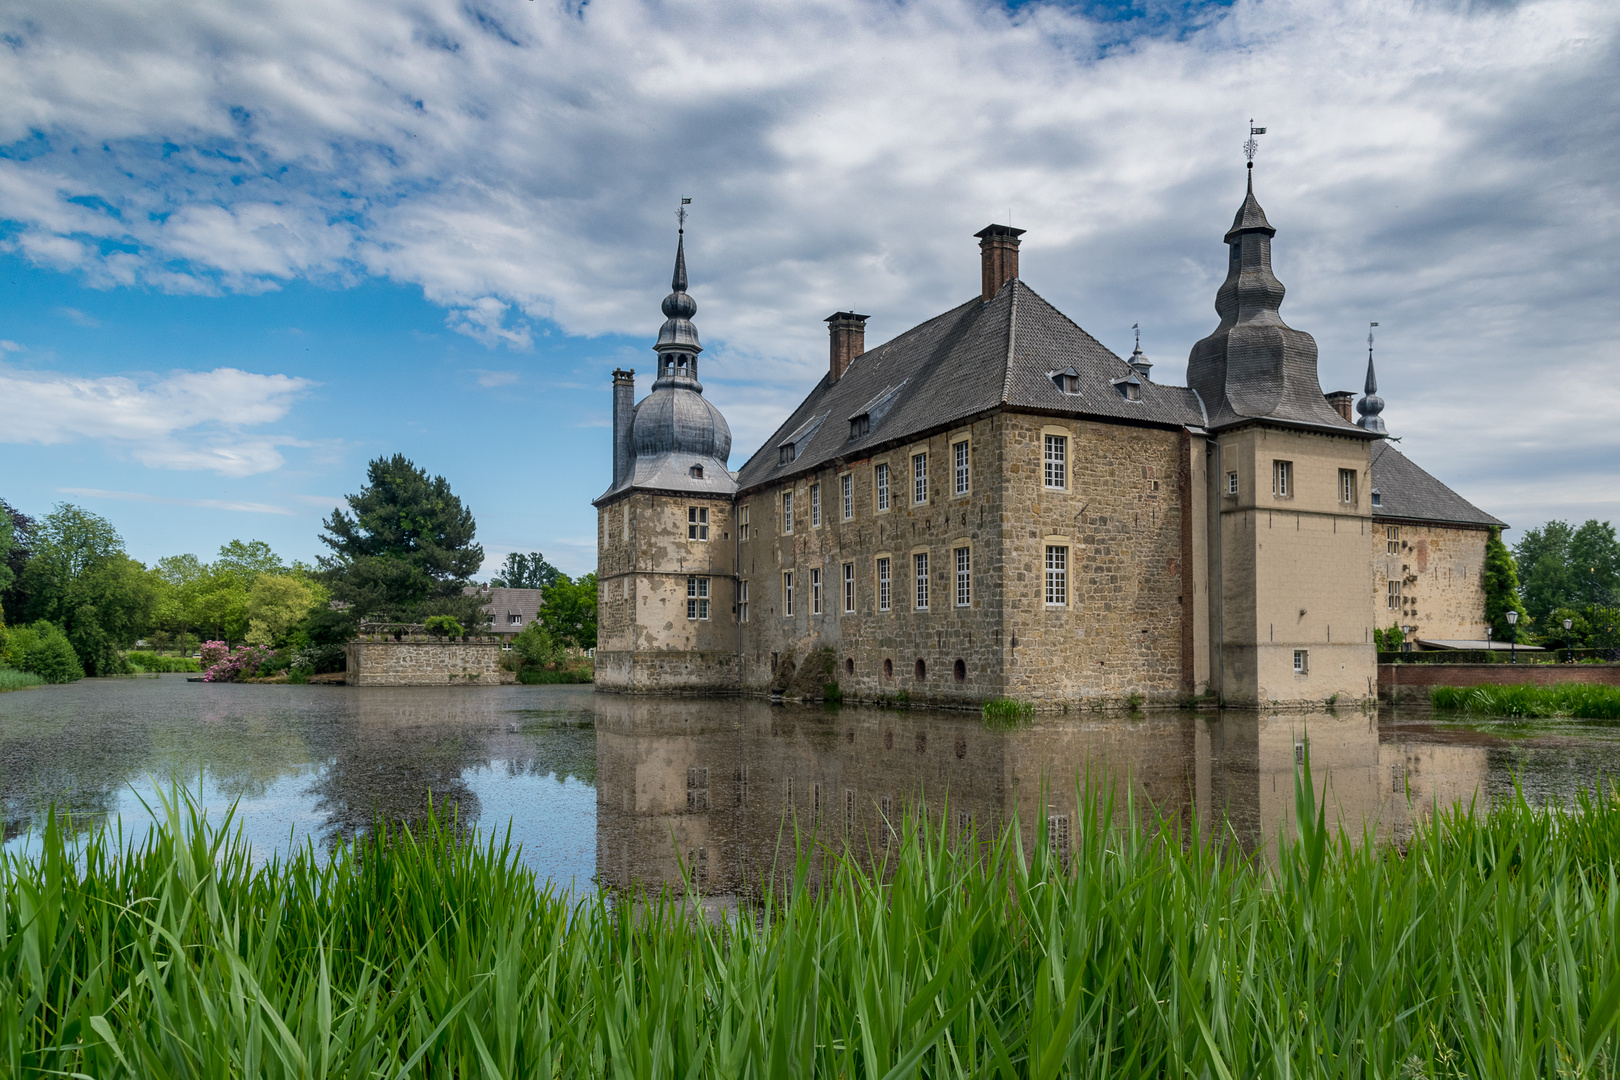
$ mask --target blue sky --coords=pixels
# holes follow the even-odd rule
[[[1021,276],[1102,341],[1127,353],[1136,322],[1160,380],[1180,381],[1190,345],[1214,327],[1213,294],[1226,265],[1220,238],[1243,193],[1241,144],[1250,115],[1264,125],[1256,187],[1274,225],[1285,318],[1319,340],[1323,389],[1361,389],[1367,322],[1377,320],[1384,415],[1407,453],[1484,508],[1522,528],[1552,518],[1620,517],[1619,301],[1620,8],[1594,0],[1482,3],[1244,0],[1225,5],[822,1],[778,3],[500,0],[271,0],[251,6],[171,0],[138,12],[107,0],[15,0],[0,18],[0,496],[32,514],[68,499],[111,517],[138,558],[213,551],[230,538],[265,538],[288,558],[314,558],[320,518],[360,483],[367,459],[399,451],[447,479],[475,511],[491,565],[509,550],[540,550],[573,574],[594,566],[594,497],[607,483],[607,373],[621,364],[646,372],[669,274],[676,199],[694,197],[688,247],[707,391],[732,423],[735,469],[822,373],[827,312],[866,310],[874,345],[977,291],[976,230],[994,219],[1027,228]]]

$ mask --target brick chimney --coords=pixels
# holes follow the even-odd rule
[[[825,320],[829,325],[830,339],[829,385],[837,382],[853,360],[864,352],[864,324],[869,316],[847,311],[835,313]]]
[[[974,235],[981,240],[982,300],[986,302],[992,299],[1006,282],[1018,277],[1019,269],[1018,259],[1020,236],[1026,231],[1002,225],[992,224]]]
[[[1355,396],[1353,392],[1347,391],[1336,391],[1324,395],[1327,401],[1335,410],[1338,414],[1348,422],[1354,423],[1352,416],[1352,406]]]
[[[612,486],[616,487],[625,481],[630,471],[634,456],[631,421],[635,402],[634,369],[615,369],[612,374],[613,475]]]

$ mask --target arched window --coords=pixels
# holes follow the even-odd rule
[[[965,661],[959,657],[954,664],[954,680],[959,683],[965,682],[966,672]]]
[[[854,675],[855,663],[853,658],[846,658],[844,665],[846,675]]]
[[[893,669],[893,663],[892,659],[886,658],[883,663],[883,671],[884,677],[892,679],[894,674]]]
[[[914,675],[916,681],[920,682],[925,680],[926,676],[926,666],[925,661],[921,658],[916,659]]]

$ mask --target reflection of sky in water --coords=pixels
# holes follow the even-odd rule
[[[981,828],[1019,815],[1032,836],[1039,789],[1053,785],[1043,816],[1079,814],[1068,777],[1091,768],[1130,776],[1135,797],[1187,822],[1222,817],[1250,851],[1293,833],[1292,773],[1307,731],[1318,787],[1345,826],[1399,841],[1426,816],[1428,804],[1509,793],[1517,775],[1534,803],[1567,798],[1578,786],[1612,782],[1620,770],[1620,730],[1588,725],[1439,722],[1429,713],[1279,715],[1158,712],[1135,718],[1095,716],[1042,717],[1032,729],[990,732],[971,713],[779,707],[751,699],[664,699],[594,694],[589,687],[369,688],[202,685],[168,678],[99,680],[0,696],[0,805],[7,853],[38,849],[29,835],[49,803],[71,810],[80,829],[106,823],[138,838],[151,824],[146,808],[178,777],[212,821],[223,821],[231,806],[257,862],[312,840],[317,849],[370,827],[378,814],[393,822],[416,822],[433,802],[486,835],[510,833],[526,864],[562,888],[674,881],[686,859],[716,895],[734,891],[774,858],[785,807],[819,820],[824,833],[872,837],[889,805],[896,816],[920,792],[932,807],[949,790],[951,829],[966,820]]]

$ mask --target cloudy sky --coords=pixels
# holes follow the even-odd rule
[[[396,450],[449,479],[474,509],[488,553],[540,549],[571,573],[594,566],[594,498],[608,482],[608,371],[622,364],[649,371],[680,196],[693,197],[688,253],[708,394],[730,418],[736,468],[825,370],[825,315],[846,307],[871,313],[868,343],[884,340],[978,291],[976,230],[994,220],[1025,228],[1022,278],[1114,350],[1128,353],[1135,322],[1160,380],[1181,382],[1190,345],[1212,329],[1225,230],[1242,196],[1245,124],[1264,124],[1256,188],[1273,224],[1287,320],[1319,340],[1323,389],[1361,389],[1368,321],[1379,320],[1379,386],[1404,450],[1479,505],[1523,529],[1552,517],[1620,519],[1620,7],[1608,0],[1291,2],[1096,4],[778,0],[772,3],[509,0],[10,1],[0,16],[0,497],[34,514],[70,500],[113,518],[138,558],[213,550],[232,537],[263,537],[289,557],[313,558],[320,517],[360,484],[366,460]]]

